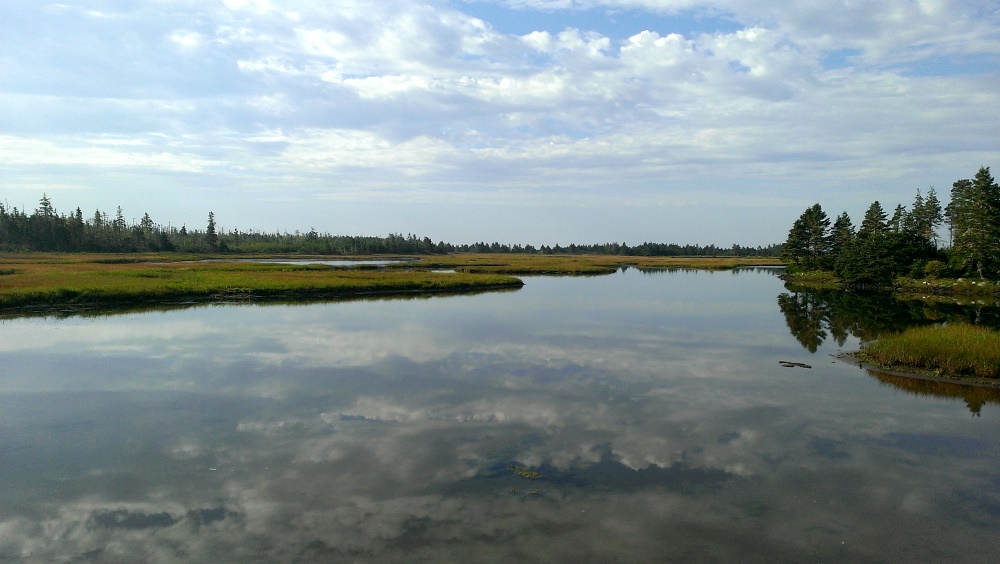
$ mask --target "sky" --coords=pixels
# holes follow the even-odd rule
[[[45,193],[60,213],[122,210],[127,220],[149,213],[158,224],[204,228],[211,210],[222,230],[309,231],[346,235],[410,234],[453,243],[494,242],[541,245],[603,242],[766,245],[783,241],[793,221],[809,206],[819,202],[832,217],[846,210],[857,225],[873,199],[889,210],[934,187],[945,202],[953,181],[974,176],[980,166],[1000,167],[1000,6],[991,0],[808,0],[353,0],[282,2],[277,0],[5,1],[0,4],[0,202],[31,211]]]

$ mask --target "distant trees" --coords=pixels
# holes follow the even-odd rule
[[[649,242],[630,247],[624,243],[610,243],[587,245],[550,246],[514,245],[481,242],[459,245],[443,242],[434,243],[430,238],[392,233],[385,237],[332,235],[311,229],[306,233],[268,233],[235,229],[224,230],[219,227],[215,213],[210,211],[204,231],[182,227],[176,228],[156,223],[147,212],[138,222],[128,222],[121,207],[117,208],[113,219],[98,209],[87,219],[79,208],[69,215],[58,213],[48,196],[43,194],[38,206],[31,214],[0,204],[0,251],[125,252],[179,251],[183,252],[286,253],[341,255],[376,254],[511,253],[606,254],[629,256],[777,256],[782,245],[749,247],[735,244],[730,247],[666,244]]]
[[[134,224],[128,224],[121,208],[117,208],[114,219],[109,218],[107,213],[97,210],[89,219],[85,219],[82,210],[78,208],[68,215],[58,213],[48,196],[43,194],[38,206],[30,216],[23,210],[0,204],[0,251],[120,252],[172,251],[179,245],[191,246],[185,234],[156,224],[147,212],[139,222]]]
[[[925,198],[919,190],[910,209],[898,205],[890,218],[879,201],[873,201],[856,233],[848,214],[842,213],[829,229],[829,221],[819,204],[808,207],[792,226],[782,251],[791,271],[831,270],[851,286],[885,285],[901,274],[919,277],[929,274],[942,275],[974,275],[983,278],[1000,278],[1000,189],[986,167],[981,167],[975,178],[956,181],[951,192],[951,203],[943,209],[934,189],[930,189]],[[952,248],[938,249],[937,229],[947,218]]]

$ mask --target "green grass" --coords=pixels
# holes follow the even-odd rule
[[[970,376],[982,378],[1000,378],[1000,332],[982,327],[965,324],[950,324],[910,328],[900,333],[884,336],[865,347],[858,355],[862,360],[881,367],[890,368],[898,367],[925,370],[946,376]]]

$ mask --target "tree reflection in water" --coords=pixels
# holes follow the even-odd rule
[[[813,353],[829,338],[842,347],[850,335],[864,341],[870,341],[887,332],[898,332],[912,326],[949,322],[962,322],[1000,328],[1000,306],[978,302],[971,304],[913,299],[899,299],[889,293],[857,293],[839,290],[814,290],[786,284],[788,291],[777,296],[778,305],[792,334],[804,348]],[[963,399],[973,415],[979,415],[981,408],[988,403],[1000,403],[1000,389],[992,387],[979,387],[944,381],[920,379],[872,370],[868,373],[885,385],[916,394]]]
[[[887,331],[897,331],[909,326],[937,322],[943,319],[934,312],[916,309],[886,293],[856,293],[832,290],[810,290],[782,293],[777,298],[779,307],[793,336],[809,351],[815,353],[828,337],[832,336],[835,342],[841,347],[851,335],[864,340],[870,340]]]
[[[968,385],[945,381],[916,378],[874,370],[868,370],[869,374],[876,378],[882,384],[893,388],[906,391],[918,396],[930,396],[956,398],[963,399],[971,413],[975,416],[979,416],[983,406],[989,403],[1000,405],[1000,388]]]
[[[850,335],[865,341],[870,341],[887,332],[898,332],[912,326],[946,322],[963,322],[1000,329],[1000,305],[979,302],[971,304],[913,299],[900,299],[889,293],[870,292],[860,293],[838,290],[808,290],[786,283],[788,291],[777,296],[778,305],[793,336],[810,352],[814,352],[831,336],[840,347]]]

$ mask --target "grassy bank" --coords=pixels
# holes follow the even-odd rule
[[[35,308],[90,305],[98,307],[134,303],[152,304],[185,301],[226,301],[301,300],[409,292],[454,292],[517,287],[523,283],[513,275],[591,275],[610,274],[625,266],[645,269],[695,268],[702,269],[727,269],[741,266],[781,264],[775,259],[743,258],[632,257],[583,255],[464,254],[412,257],[384,268],[370,267],[349,268],[314,264],[295,265],[247,262],[251,257],[214,256],[159,253],[135,254],[80,254],[33,253],[29,254],[0,254],[0,309]],[[348,257],[327,257],[283,255],[282,259],[342,259]]]
[[[898,277],[888,286],[877,288],[860,288],[860,290],[874,290],[889,291],[903,298],[914,299],[944,299],[945,301],[1000,300],[1000,282],[985,280],[961,278],[922,278]],[[809,271],[805,272],[789,273],[782,276],[791,286],[805,290],[848,289],[842,280],[830,271]]]
[[[460,272],[523,275],[589,275],[610,274],[625,266],[646,270],[689,269],[723,270],[746,266],[779,266],[783,263],[775,258],[747,257],[643,257],[608,255],[540,255],[518,254],[456,254],[452,255],[424,257],[420,264],[424,267],[455,269]]]
[[[317,299],[362,295],[410,292],[448,292],[517,287],[523,282],[511,276],[462,273],[437,273],[422,269],[358,270],[319,265],[293,265],[241,262],[185,262],[189,257],[174,255],[131,256],[109,255],[45,255],[0,256],[0,309],[88,304],[96,306],[129,303],[156,303],[186,301],[243,301]]]
[[[985,328],[966,324],[952,324],[909,328],[901,333],[883,336],[860,351],[857,356],[863,361],[885,368],[913,368],[944,376],[966,376],[995,379],[1000,377],[1000,332]]]

